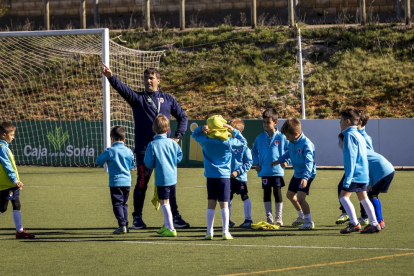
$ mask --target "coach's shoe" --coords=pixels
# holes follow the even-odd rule
[[[20,232],[16,231],[16,239],[34,239],[35,237],[35,235],[33,234],[27,233],[25,229],[24,228],[22,232]]]
[[[142,215],[138,216],[135,216],[133,220],[133,223],[132,228],[135,229],[146,229],[147,227],[145,223],[144,223],[142,219]]]
[[[361,226],[360,224],[356,225],[354,225],[351,223],[349,223],[347,227],[341,230],[340,231],[341,234],[349,234],[353,232],[360,232],[361,230]]]
[[[126,226],[120,226],[120,227],[116,229],[113,233],[113,234],[117,235],[122,234],[126,234],[127,232]]]
[[[284,225],[282,220],[280,219],[276,220],[275,226],[276,225],[277,225],[281,227],[285,226]]]
[[[252,220],[247,220],[247,219],[240,225],[238,226],[241,228],[251,228],[251,226],[253,222]]]
[[[172,230],[166,229],[163,233],[159,234],[159,236],[166,237],[176,237],[177,235],[177,233],[175,229],[171,231]]]
[[[296,227],[297,226],[303,225],[305,221],[305,219],[303,218],[298,217],[292,224],[292,226]]]
[[[173,220],[174,228],[189,228],[190,226],[190,224],[185,221],[181,218],[181,215],[177,214],[177,215],[173,217]]]
[[[311,230],[315,228],[314,224],[311,220],[311,222],[305,221],[301,227],[299,227],[299,230]]]
[[[169,229],[167,228],[163,225],[157,232],[159,234],[161,234],[167,230]]]
[[[337,224],[342,224],[348,221],[350,221],[350,220],[349,216],[345,213],[344,213],[340,215],[335,222]]]
[[[270,214],[267,216],[267,223],[270,224],[274,224],[273,216]]]
[[[229,220],[229,228],[233,228],[235,224],[233,221]]]
[[[364,218],[360,217],[359,216],[358,221],[361,225],[361,226],[365,226],[369,225],[369,220],[368,218]]]
[[[381,229],[384,229],[385,228],[385,224],[384,220],[381,220],[379,223],[379,224],[381,227]]]
[[[223,234],[222,239],[225,240],[232,240],[233,238],[233,236],[229,233],[225,233],[227,234]]]
[[[380,233],[381,229],[381,227],[379,224],[375,226],[370,225],[366,226],[361,232],[361,234],[367,234],[376,233]]]
[[[131,232],[130,231],[129,227],[127,225],[126,228],[127,233]]]
[[[213,234],[210,234],[205,236],[205,240],[213,240]]]

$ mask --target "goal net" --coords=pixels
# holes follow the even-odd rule
[[[96,29],[94,30],[80,30],[0,33],[0,121],[12,122],[17,127],[14,141],[9,145],[15,156],[16,164],[67,166],[90,166],[95,164],[95,159],[106,147],[110,146],[109,135],[110,128],[115,125],[125,126],[127,133],[126,145],[132,149],[134,148],[134,125],[131,107],[110,86],[101,72],[102,62],[108,64],[113,72],[125,83],[137,92],[143,89],[143,73],[146,68],[153,67],[158,68],[162,51],[140,51],[126,48],[110,40],[108,29]]]

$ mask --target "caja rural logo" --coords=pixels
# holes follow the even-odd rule
[[[56,127],[54,132],[48,132],[46,136],[48,140],[53,147],[54,151],[40,145],[37,147],[33,147],[29,144],[25,146],[24,151],[24,155],[28,157],[30,156],[35,157],[38,159],[49,156],[52,157],[70,157],[74,156],[76,157],[80,156],[85,157],[94,157],[95,149],[92,147],[89,148],[87,144],[85,147],[78,148],[72,145],[67,145],[64,152],[60,151],[62,147],[68,139],[69,135],[67,131],[63,134],[62,127]]]

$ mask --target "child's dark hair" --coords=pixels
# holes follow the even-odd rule
[[[349,108],[342,110],[340,113],[341,117],[343,117],[344,119],[348,119],[352,122],[350,123],[355,126],[359,124],[360,116],[360,114],[358,110],[354,108]]]
[[[344,137],[344,134],[342,133],[341,132],[338,136],[339,139],[343,141]]]
[[[270,118],[274,121],[277,121],[278,119],[278,112],[273,108],[266,108],[262,115],[263,120],[264,119],[266,118]]]
[[[360,117],[361,124],[361,128],[362,127],[366,126],[369,119],[369,116],[366,110],[362,109],[358,109]]]
[[[126,134],[125,129],[121,126],[114,126],[111,130],[110,135],[111,139],[112,137],[114,141],[122,141],[126,138]]]
[[[10,123],[6,122],[2,122],[0,125],[0,135],[2,136],[3,134],[7,134],[15,130],[16,128],[15,126]]]
[[[294,135],[296,133],[301,133],[301,123],[299,119],[290,117],[284,123],[281,129],[281,133],[284,134],[290,134]]]
[[[155,119],[152,127],[154,131],[156,134],[160,134],[167,133],[168,130],[170,126],[170,122],[168,118],[165,115],[159,114]]]
[[[155,75],[157,78],[158,79],[160,80],[161,79],[161,75],[159,71],[155,68],[147,68],[144,72],[144,76],[147,75]]]
[[[244,129],[245,125],[242,119],[238,118],[234,118],[236,119],[231,120],[230,125],[234,128],[240,131],[241,133]]]

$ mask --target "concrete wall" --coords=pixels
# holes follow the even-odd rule
[[[336,14],[341,13],[350,13],[355,14],[359,6],[359,0],[299,0],[299,8],[305,12]],[[186,11],[190,12],[219,11],[237,9],[251,9],[251,0],[186,0]],[[2,4],[9,4],[10,8],[6,16],[17,16],[22,17],[39,16],[43,16],[44,0],[3,0]],[[143,0],[99,0],[99,10],[100,14],[124,13],[131,12],[137,13],[143,11]],[[64,15],[78,15],[80,8],[80,0],[50,0],[49,4],[51,16]],[[382,12],[395,12],[396,8],[396,0],[373,0],[371,5],[371,1],[367,1],[367,11],[375,13]],[[151,12],[175,12],[179,10],[179,0],[151,0]],[[257,0],[257,8],[278,9],[287,8],[287,0]],[[93,10],[94,0],[86,0],[87,14],[93,14]],[[414,0],[410,3],[414,7]]]

